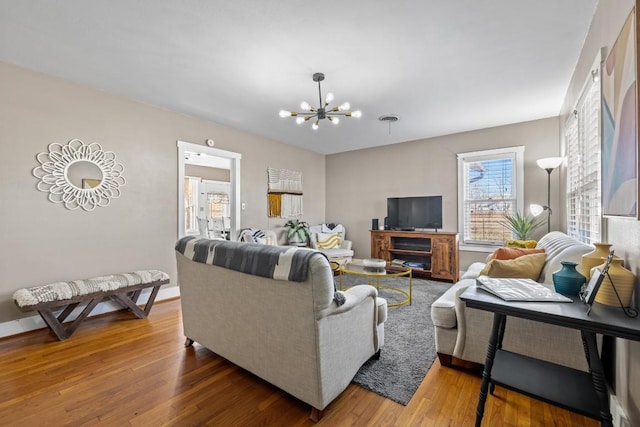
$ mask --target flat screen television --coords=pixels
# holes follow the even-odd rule
[[[387,199],[387,228],[394,230],[436,229],[434,230],[442,229],[442,196],[425,196],[423,197],[396,197]]]

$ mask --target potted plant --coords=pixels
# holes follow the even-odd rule
[[[296,219],[293,219],[288,221],[284,224],[284,228],[288,230],[287,235],[289,244],[295,246],[306,246],[307,244],[310,233],[309,230],[309,225],[307,222]]]
[[[513,215],[509,214],[503,214],[504,222],[500,223],[512,232],[516,239],[521,240],[527,240],[530,233],[545,223],[545,219],[541,217],[530,217],[517,212]]]

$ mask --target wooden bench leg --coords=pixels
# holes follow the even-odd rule
[[[126,292],[119,294],[111,295],[111,298],[125,308],[129,309],[139,318],[146,318],[150,311],[161,286],[155,286],[152,291],[146,304],[143,310],[136,303],[139,294],[135,291],[131,296]],[[131,299],[135,297],[135,300]]]
[[[73,322],[66,327],[63,322],[78,304],[76,303],[68,305],[57,318],[50,308],[41,308],[38,312],[49,328],[58,338],[61,341],[65,340],[70,337],[80,324],[90,313],[102,299],[100,298],[93,298]]]

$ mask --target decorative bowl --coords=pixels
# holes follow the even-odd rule
[[[384,268],[386,265],[386,261],[382,259],[363,259],[362,263],[364,267],[380,268]]]

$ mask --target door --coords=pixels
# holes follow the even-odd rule
[[[432,277],[435,278],[456,281],[458,275],[455,270],[457,263],[454,258],[457,253],[455,246],[455,236],[438,236],[432,235],[432,254],[431,261]]]

